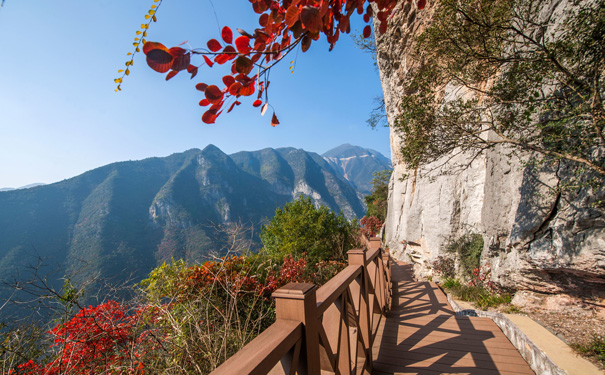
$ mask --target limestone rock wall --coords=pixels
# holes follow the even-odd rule
[[[553,194],[553,189],[570,174],[565,164],[536,171],[525,167],[522,160],[506,157],[506,149],[494,149],[473,160],[468,168],[458,168],[471,162],[468,156],[459,155],[441,167],[439,162],[419,170],[410,170],[401,162],[400,147],[402,140],[396,130],[391,126],[391,147],[394,172],[389,185],[389,209],[385,227],[384,240],[396,258],[413,262],[416,274],[421,277],[432,275],[431,263],[442,253],[447,242],[468,233],[481,233],[484,239],[482,262],[491,265],[492,279],[508,287],[543,292],[580,292],[597,289],[605,290],[605,194],[605,189],[582,189],[563,194]],[[404,87],[410,73],[421,64],[410,57],[417,38],[430,23],[436,2],[429,2],[424,10],[420,11],[411,4],[405,3],[392,22],[398,27],[390,27],[385,35],[376,35],[377,55],[389,124],[394,124],[400,112],[400,100],[405,94]],[[456,96],[456,92],[445,92],[444,97]],[[556,1],[554,9],[562,2]]]

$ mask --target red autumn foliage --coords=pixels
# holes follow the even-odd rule
[[[51,375],[60,374],[90,374],[105,373],[110,369],[121,369],[119,373],[130,374],[144,374],[144,365],[133,357],[130,347],[142,338],[135,335],[135,328],[138,318],[138,314],[128,314],[122,305],[114,301],[109,301],[98,306],[85,308],[64,324],[58,324],[49,333],[55,337],[53,346],[57,349],[58,354],[54,360],[44,366],[39,365],[31,360],[18,366],[16,370],[11,370],[8,374],[47,374]]]
[[[166,290],[171,301],[159,305],[143,304],[132,310],[117,301],[109,301],[95,307],[91,306],[81,309],[73,318],[62,324],[58,324],[48,333],[54,337],[54,355],[50,362],[42,365],[31,360],[9,370],[8,375],[23,375],[46,374],[51,375],[68,374],[72,375],[117,374],[140,375],[156,371],[153,362],[159,353],[173,347],[171,334],[167,334],[165,323],[166,311],[196,299],[200,295],[229,296],[245,306],[247,300],[258,298],[263,305],[253,305],[261,309],[270,308],[271,293],[289,282],[306,282],[323,283],[345,267],[347,263],[336,261],[323,261],[309,267],[305,258],[296,259],[290,255],[285,257],[279,268],[265,267],[267,263],[253,261],[243,256],[233,256],[188,267],[174,275]],[[217,332],[219,321],[199,321],[207,326],[209,332]]]
[[[143,51],[146,55],[148,65],[154,70],[161,73],[169,72],[170,78],[175,75],[174,71],[187,70],[192,74],[191,79],[197,74],[197,67],[190,65],[191,55],[203,55],[205,64],[210,68],[214,64],[206,55],[214,55],[214,63],[222,65],[233,59],[230,80],[223,79],[225,87],[219,90],[226,94],[221,97],[217,107],[207,109],[201,120],[206,123],[213,123],[221,113],[220,109],[225,101],[235,102],[242,96],[251,96],[258,85],[259,97],[265,95],[264,102],[269,102],[266,92],[269,82],[267,73],[275,64],[300,45],[303,53],[309,49],[313,41],[317,41],[321,34],[325,35],[332,49],[342,33],[351,33],[350,17],[355,13],[363,15],[363,21],[369,24],[373,16],[377,17],[378,32],[385,33],[389,20],[400,7],[400,3],[411,0],[250,0],[253,10],[259,15],[258,28],[252,33],[237,29],[241,36],[235,39],[235,48],[233,44],[233,33],[230,27],[222,27],[221,38],[225,46],[217,39],[211,39],[206,43],[207,48],[185,50],[179,47],[167,49],[163,44],[148,41],[144,44]],[[363,31],[363,36],[367,38],[371,35],[371,28],[368,24]],[[417,8],[423,9],[427,0],[417,0]],[[272,127],[280,123],[274,113],[271,122]],[[249,76],[256,69],[256,74]],[[375,15],[372,6],[377,10]]]
[[[372,237],[377,235],[380,231],[382,227],[383,223],[380,219],[374,216],[364,216],[360,221],[361,226],[362,226],[361,230],[362,234],[368,237]]]

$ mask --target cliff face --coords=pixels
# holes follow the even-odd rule
[[[467,233],[480,233],[484,240],[482,263],[490,265],[492,279],[507,287],[515,289],[552,293],[603,290],[605,285],[605,213],[602,202],[605,198],[605,189],[580,189],[559,194],[552,192],[571,172],[565,163],[536,170],[525,167],[523,162],[530,154],[518,158],[505,156],[507,149],[497,148],[471,160],[470,156],[459,155],[448,161],[444,159],[416,170],[410,170],[403,163],[399,148],[403,140],[395,129],[391,126],[391,146],[394,171],[389,186],[389,208],[384,238],[395,257],[413,263],[417,276],[428,276],[432,274],[431,264],[437,256],[443,253],[447,243]],[[389,124],[394,124],[398,116],[406,82],[420,63],[411,57],[417,38],[431,22],[435,2],[429,2],[424,10],[419,11],[412,5],[406,4],[393,20],[393,24],[384,35],[376,35],[377,55]],[[449,87],[443,94],[445,98],[453,98],[460,94],[455,87]],[[553,0],[549,11],[560,11],[567,3]]]

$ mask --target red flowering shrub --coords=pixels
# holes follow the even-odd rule
[[[108,301],[95,307],[91,306],[82,309],[65,323],[57,325],[48,332],[54,339],[54,343],[48,352],[51,360],[32,360],[12,367],[7,374],[14,375],[48,374],[53,375],[123,374],[136,375],[147,373],[209,373],[226,359],[240,349],[275,320],[275,312],[271,293],[289,282],[303,282],[324,283],[345,267],[347,263],[336,261],[323,261],[310,265],[304,257],[297,259],[290,254],[277,264],[274,259],[260,255],[228,257],[198,265],[190,266],[183,261],[177,261],[157,267],[143,283],[142,300],[133,309],[115,301]]]
[[[374,216],[365,216],[361,219],[360,223],[362,227],[360,232],[367,237],[373,237],[377,235],[380,231],[382,227],[383,223],[380,219]]]
[[[43,367],[36,363],[32,360],[29,360],[28,362],[21,364],[15,369],[9,370],[8,375],[35,375],[39,374],[44,373]]]
[[[49,332],[55,336],[55,345],[59,350],[57,358],[46,366],[44,373],[51,374],[96,374],[106,372],[110,370],[130,374],[142,373],[143,365],[136,360],[132,353],[131,348],[135,342],[136,327],[138,317],[127,313],[122,305],[114,301],[109,301],[98,306],[85,308],[64,324],[59,324]]]

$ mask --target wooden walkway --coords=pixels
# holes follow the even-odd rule
[[[403,263],[394,263],[392,267],[393,291],[393,299],[392,308],[378,330],[373,349],[374,354],[373,375],[414,374],[422,375],[455,374],[490,375],[495,374],[510,375],[535,374],[506,337],[492,320],[488,318],[455,316],[445,296],[433,282],[415,282],[412,278],[411,266]]]

